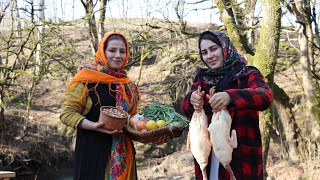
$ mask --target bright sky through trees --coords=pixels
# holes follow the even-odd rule
[[[174,11],[174,7],[178,0],[111,0],[107,5],[107,12],[105,16],[115,18],[158,18],[162,19],[164,18],[168,18],[175,21],[177,17]],[[80,18],[84,16],[85,12],[83,6],[79,0],[45,0],[45,13],[46,19],[54,19],[55,16],[57,20],[71,20]],[[210,0],[197,4],[193,4],[199,0],[187,0],[184,9],[184,15],[185,19],[189,22],[214,23],[221,23],[219,19],[219,13],[217,8],[211,9],[209,8],[215,5],[212,0]],[[28,5],[24,0],[18,0],[19,7],[24,7]],[[96,11],[98,11],[98,5],[96,5]],[[37,4],[37,1],[34,3]],[[74,9],[72,8],[74,5]]]
[[[171,20],[178,20],[173,7],[177,4],[178,0],[111,0],[107,5],[106,17],[113,18],[158,18],[160,19],[167,18]],[[222,24],[219,19],[220,15],[218,10],[213,0],[208,0],[201,3],[195,3],[201,0],[185,0],[183,16],[185,21],[186,19],[188,22],[207,23],[213,23],[221,25]],[[83,6],[79,0],[45,0],[45,13],[46,19],[60,20],[64,21],[78,19],[84,16],[85,12]],[[282,19],[282,25],[291,25],[295,23],[295,18],[287,13]],[[261,16],[261,6],[258,0],[255,14],[257,16]],[[23,0],[18,0],[18,5],[20,8],[25,7],[30,5]],[[99,3],[96,6],[96,12],[98,16],[99,10]],[[38,0],[34,0],[35,6],[38,2]],[[95,2],[99,0],[95,0]]]

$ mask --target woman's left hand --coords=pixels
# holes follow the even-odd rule
[[[170,136],[165,135],[165,136],[160,137],[160,138],[153,142],[153,143],[158,145],[166,143],[171,139]]]
[[[211,96],[207,94],[206,96],[209,100],[209,103],[212,108],[213,112],[216,112],[221,110],[225,107],[230,104],[231,100],[231,99],[230,95],[226,92],[219,92],[215,93],[211,98]]]

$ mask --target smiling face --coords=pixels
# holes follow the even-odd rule
[[[204,61],[209,67],[210,69],[215,70],[220,68],[223,66],[224,60],[222,49],[223,48],[212,41],[207,39],[202,39],[200,45],[200,50],[202,57]]]
[[[114,39],[109,41],[105,50],[106,58],[107,56],[108,64],[109,68],[116,70],[122,69],[121,68],[122,66],[125,61],[126,55],[126,46],[124,42],[120,40],[116,39]]]

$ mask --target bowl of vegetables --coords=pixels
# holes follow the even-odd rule
[[[99,122],[103,122],[104,124],[103,128],[109,130],[120,130],[124,128],[127,121],[128,121],[129,115],[127,112],[121,109],[115,108],[117,107],[107,106],[102,106],[100,109],[100,111]]]
[[[180,137],[184,129],[188,126],[189,122],[186,118],[178,113],[171,107],[167,105],[162,104],[154,102],[149,105],[142,108],[140,113],[130,117],[129,122],[125,127],[124,131],[125,130],[130,138],[134,140],[146,143],[153,142],[157,140],[163,136],[168,136],[171,138]]]

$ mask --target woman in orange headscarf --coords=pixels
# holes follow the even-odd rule
[[[102,128],[103,124],[98,122],[101,106],[112,106],[120,108],[132,115],[137,113],[137,104],[139,100],[139,91],[137,87],[127,76],[124,68],[128,61],[128,43],[124,35],[114,32],[106,34],[100,42],[92,64],[80,68],[78,72],[69,84],[64,99],[61,110],[60,120],[68,126],[77,129],[77,137],[75,151],[75,162],[74,179],[100,180],[105,179],[115,179],[122,180],[137,179],[134,157],[134,149],[132,141],[126,135],[122,130],[118,130],[110,131]]]

